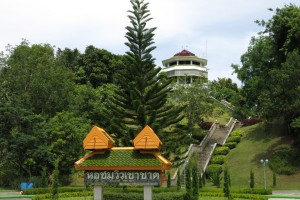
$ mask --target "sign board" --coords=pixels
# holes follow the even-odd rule
[[[98,185],[119,186],[147,186],[145,185],[154,186],[159,186],[160,184],[160,171],[144,170],[129,171],[123,170],[114,170],[116,171],[104,170],[100,171],[96,170],[98,171],[85,171],[85,184],[88,185]]]

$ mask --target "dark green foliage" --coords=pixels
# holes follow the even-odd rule
[[[197,200],[199,195],[199,172],[198,167],[195,163],[192,167],[192,191],[193,199]]]
[[[254,182],[255,184],[254,179],[254,173],[252,169],[250,172],[250,188],[254,188]]]
[[[229,137],[228,137],[226,141],[227,143],[234,142],[239,143],[241,139],[241,137],[239,136],[231,136]]]
[[[192,198],[192,188],[191,171],[190,167],[186,167],[185,172],[185,182],[186,196],[187,200],[193,199]]]
[[[55,163],[55,167],[52,173],[51,178],[51,199],[58,199],[58,194],[59,178],[59,165],[60,159],[58,159],[60,158],[56,159]]]
[[[279,149],[275,151],[274,151],[270,159],[269,165],[270,167],[275,173],[289,175],[297,173],[300,171],[300,165],[299,150],[297,149]]]
[[[220,147],[216,147],[214,151],[214,155],[227,155],[229,153],[230,149],[230,148],[226,146],[222,146]]]
[[[205,172],[208,177],[212,176],[210,175],[216,172],[220,174],[221,174],[223,170],[222,171],[222,166],[219,164],[211,164],[207,166],[206,172]]]
[[[223,145],[229,147],[231,149],[235,148],[237,144],[236,142],[227,142]]]
[[[210,173],[210,179],[214,186],[219,187],[220,187],[221,181],[222,179],[221,174],[215,171],[215,172]]]
[[[226,156],[224,155],[214,155],[211,159],[210,163],[213,164],[223,164],[225,160]]]
[[[203,186],[203,177],[205,176],[200,174],[199,177],[199,183],[198,181],[199,188],[202,188]]]
[[[225,166],[224,173],[224,178],[223,176],[224,180],[224,184],[223,188],[224,196],[228,198],[229,199],[231,199],[230,188],[230,176],[228,170],[227,166],[226,168]]]
[[[94,89],[105,84],[110,84],[112,83],[117,84],[117,79],[122,73],[124,66],[124,56],[115,55],[108,51],[103,49],[98,49],[92,45],[86,46],[85,53],[81,53],[76,49],[72,50],[68,48],[62,50],[59,48],[56,55],[58,63],[64,66],[72,71],[76,77],[75,79],[77,84],[91,84]]]
[[[207,185],[206,184],[206,173],[205,171],[202,175],[202,178],[203,186]]]
[[[180,190],[181,188],[181,177],[182,179],[179,169],[177,172],[177,177],[176,186],[177,190]]]
[[[291,123],[300,116],[300,106],[299,102],[300,96],[299,90],[300,82],[298,75],[300,72],[299,64],[300,58],[300,41],[299,37],[300,27],[299,23],[300,19],[300,7],[293,4],[289,4],[275,10],[272,18],[267,21],[257,21],[257,24],[264,27],[264,31],[260,32],[258,36],[251,39],[250,45],[246,53],[241,56],[242,66],[233,66],[238,77],[243,84],[240,101],[236,105],[236,109],[247,109],[248,116],[260,116],[264,119],[271,120],[276,119],[280,119],[284,121],[287,128],[285,132],[294,133],[296,136],[299,132],[290,127]]]
[[[276,187],[277,183],[277,179],[276,174],[277,173],[273,172],[273,187]]]
[[[41,187],[48,187],[49,179],[48,175],[47,168],[45,165],[42,169],[41,176]]]
[[[148,8],[148,4],[143,1],[135,0],[131,0],[133,10],[129,11],[129,17],[131,25],[126,27],[127,32],[125,36],[128,40],[125,44],[129,49],[126,56],[126,66],[124,75],[119,79],[120,83],[121,91],[115,96],[113,109],[114,111],[114,116],[122,117],[122,121],[112,118],[112,125],[120,138],[122,138],[124,143],[130,144],[130,140],[134,138],[145,125],[149,125],[160,137],[165,128],[180,121],[182,117],[180,114],[182,108],[175,108],[174,105],[167,104],[167,94],[171,88],[167,86],[172,82],[162,79],[162,76],[158,75],[160,68],[156,68],[151,52],[155,49],[153,40],[155,28],[147,28],[147,22],[151,20]]]
[[[167,186],[168,188],[171,187],[171,176],[169,170],[167,173]]]
[[[223,100],[225,100],[229,102],[232,102],[235,96],[238,94],[239,90],[237,86],[237,84],[232,82],[232,79],[228,78],[218,78],[217,80],[213,80],[213,81],[209,83],[210,93],[212,96],[220,101]]]

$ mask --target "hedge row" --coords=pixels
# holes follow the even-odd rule
[[[266,189],[266,190],[262,188],[244,188],[242,189],[230,189],[231,193],[248,194],[256,194],[265,195],[272,194],[272,189]],[[201,193],[223,193],[223,189],[221,188],[202,188],[198,191]]]
[[[134,192],[138,193],[139,192],[143,192],[143,187],[126,187],[126,189],[124,189],[121,187],[105,187],[106,192],[107,191],[111,191],[115,193]],[[58,189],[58,193],[78,192],[82,192],[83,193],[88,191],[92,191],[94,189],[91,187],[59,187]],[[51,193],[51,188],[33,188],[31,189],[27,189],[23,191],[23,194],[26,195],[30,195],[47,194]],[[156,193],[176,192],[177,192],[177,188],[175,187],[171,187],[167,188],[163,187],[154,187],[153,190]]]
[[[268,198],[264,196],[256,194],[250,194],[236,193],[232,193],[230,194],[232,198],[241,198],[245,199],[262,200],[267,200]],[[219,192],[221,193],[212,192],[208,193],[209,192],[199,192],[200,196],[207,196],[220,197],[224,197],[224,193],[222,192],[223,193]]]
[[[144,199],[144,195],[142,191],[137,193],[138,192],[127,192],[123,193],[119,192],[115,193],[115,191],[106,190],[103,194],[104,199],[117,200],[129,199],[142,200]],[[155,200],[184,200],[185,196],[185,192],[183,191],[176,191],[178,192],[173,192],[155,193],[154,191],[153,198]],[[84,192],[73,192],[59,193],[58,196],[60,198],[81,197],[84,197],[93,196],[93,192],[91,191],[88,191]],[[38,194],[40,195],[36,195],[31,199],[34,200],[50,199],[50,194]]]
[[[227,155],[229,153],[230,149],[229,147],[225,146],[219,146],[221,147],[216,147],[214,151],[214,155]]]
[[[210,164],[218,164],[222,165],[224,163],[226,156],[224,155],[216,155],[212,157],[210,162],[212,163]]]

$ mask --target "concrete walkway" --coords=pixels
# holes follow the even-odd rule
[[[272,195],[276,195],[277,196],[278,194],[278,198],[276,197],[277,198],[273,197],[267,199],[272,200],[299,200],[300,198],[300,190],[274,190],[272,193]]]
[[[0,200],[31,200],[31,198],[26,198],[24,195],[24,198],[20,196],[20,192],[14,191],[3,191],[5,192],[0,192]]]

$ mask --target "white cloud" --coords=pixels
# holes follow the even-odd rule
[[[219,77],[230,77],[236,80],[232,74],[231,63],[240,63],[240,57],[247,49],[251,36],[262,30],[253,21],[263,19],[268,20],[274,13],[266,9],[281,7],[292,2],[299,6],[299,2],[295,0],[272,1],[268,0],[254,0],[250,1],[236,0],[148,0],[152,19],[148,25],[152,27],[157,27],[154,38],[157,48],[153,53],[157,65],[161,65],[161,61],[172,56],[184,47],[201,57],[207,54],[210,69],[209,74],[209,79],[215,79]],[[124,44],[126,32],[125,28],[129,23],[127,11],[131,9],[130,0],[89,0],[85,1],[81,0],[2,0],[0,8],[0,22],[1,26],[0,37],[0,51],[3,51],[8,43],[15,45],[19,44],[22,38],[28,39],[32,43],[49,43],[61,48],[77,48],[83,52],[87,45],[93,45],[99,48],[103,48],[117,54],[124,54],[127,48]]]

